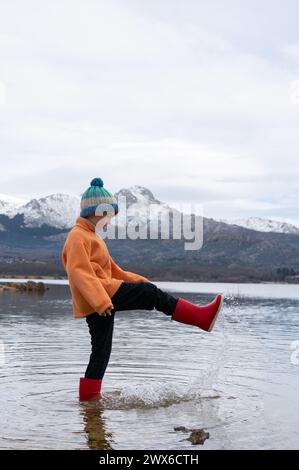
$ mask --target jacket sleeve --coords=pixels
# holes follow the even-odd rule
[[[72,240],[69,245],[66,261],[66,270],[69,280],[77,288],[88,303],[88,304],[92,306],[96,312],[101,313],[105,311],[109,307],[113,305],[107,292],[103,286],[100,280],[97,276],[90,262],[88,248],[83,241],[77,240]]]
[[[129,282],[149,282],[151,281],[147,278],[138,274],[132,273],[134,272],[125,271],[113,260],[111,256],[110,255],[111,267],[111,272],[112,278],[118,279]]]

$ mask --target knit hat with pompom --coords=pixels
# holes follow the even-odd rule
[[[116,198],[109,191],[104,188],[104,184],[101,178],[94,178],[91,182],[89,187],[83,194],[81,200],[81,209],[80,216],[83,217],[103,215],[104,212],[107,212],[107,215],[112,216],[116,215],[118,212],[118,206]]]

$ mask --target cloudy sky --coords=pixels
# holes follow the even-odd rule
[[[93,176],[100,176],[111,191],[137,184],[150,188],[159,199],[169,202],[203,204],[205,215],[215,217],[240,217],[257,216],[288,220],[299,224],[298,204],[299,186],[299,6],[298,0],[147,0],[50,0],[0,0],[0,154],[2,169],[0,176],[0,193],[24,197],[36,197],[57,192],[81,194]]]

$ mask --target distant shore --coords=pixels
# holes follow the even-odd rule
[[[39,275],[41,276],[33,275],[23,275],[25,276],[19,275],[6,275],[0,274],[0,278],[0,282],[5,282],[1,280],[9,279],[13,279],[20,280],[18,279],[35,280],[39,279],[46,280],[66,280],[68,279],[64,276],[47,276]]]
[[[241,302],[246,298],[267,299],[294,299],[299,301],[299,290],[297,285],[286,283],[253,283],[211,282],[163,281],[151,280],[156,286],[166,291],[174,293],[174,295],[195,294],[200,294],[213,296],[221,292],[229,304],[232,298]],[[68,288],[68,279],[42,278],[29,279],[21,278],[16,279],[10,278],[0,278],[0,292],[11,291],[12,293],[20,291],[34,292],[36,291],[45,292],[50,288]],[[43,289],[39,288],[39,284],[45,285]]]
[[[243,281],[235,281],[227,280],[229,281],[215,280],[203,280],[197,281],[193,279],[167,280],[159,278],[161,279],[152,279],[152,282],[163,282],[194,283],[217,284],[236,284],[234,283],[243,284],[265,284],[288,285],[295,285],[299,284],[299,279],[295,281],[267,281],[259,280],[253,281],[254,280]],[[6,282],[8,281],[12,282],[20,280],[28,281],[32,280],[47,281],[51,281],[52,284],[54,280],[55,281],[65,281],[67,284],[68,280],[66,276],[39,276],[31,275],[33,276],[25,275],[27,276],[15,275],[4,275],[0,274],[0,283]]]
[[[2,279],[1,281],[0,279],[0,292],[14,291],[27,292],[34,292],[43,293],[50,288],[43,282],[39,280],[37,283],[35,280],[27,280],[26,282],[18,280],[10,281]]]

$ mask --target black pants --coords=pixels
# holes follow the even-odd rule
[[[114,307],[111,316],[101,316],[96,312],[87,316],[86,319],[91,337],[91,344],[92,350],[87,368],[85,374],[85,378],[96,379],[102,379],[108,364],[112,348],[112,343],[114,323],[114,315],[116,311],[135,310],[133,309],[151,310],[155,309],[171,316],[176,306],[178,299],[160,289],[150,282],[140,282],[136,283],[127,282],[123,282],[120,287],[111,299]]]

